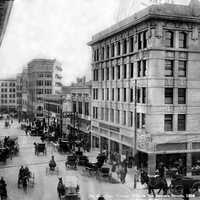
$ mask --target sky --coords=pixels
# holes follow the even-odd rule
[[[0,48],[0,78],[14,77],[16,74],[21,72],[23,68],[31,59],[38,58],[48,58],[53,59],[55,58],[62,63],[63,71],[63,83],[67,85],[76,80],[76,78],[86,75],[87,79],[90,79],[91,67],[90,68],[91,56],[91,49],[87,45],[93,35],[117,22],[127,16],[143,8],[148,0],[66,0],[15,0],[4,39]],[[187,0],[177,0],[176,3],[187,3]]]

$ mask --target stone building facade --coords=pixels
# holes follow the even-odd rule
[[[192,0],[188,6],[168,4],[153,5],[145,9],[109,28],[93,36],[92,41],[88,43],[92,48],[92,120],[91,124],[92,130],[92,135],[97,147],[108,149],[109,153],[115,151],[121,154],[129,152],[135,154],[137,149],[140,166],[148,167],[149,173],[153,173],[158,163],[162,161],[170,168],[177,159],[181,159],[189,172],[192,165],[198,158],[200,150],[200,73],[199,69],[200,63],[200,19],[199,14],[200,2]]]
[[[33,113],[35,113],[35,117],[43,117],[43,102],[41,101],[45,96],[49,95],[53,95],[60,94],[62,89],[62,81],[61,83],[62,78],[61,73],[62,73],[62,69],[61,65],[57,60],[53,59],[33,59],[33,60],[29,62],[27,66],[28,84],[28,112]]]
[[[4,79],[0,80],[0,108],[1,112],[5,113],[16,112],[17,110],[17,102],[16,83],[16,79]]]

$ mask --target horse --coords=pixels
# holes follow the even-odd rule
[[[62,178],[59,178],[59,181],[57,187],[57,192],[60,200],[61,198],[61,196],[65,195],[66,191],[65,189],[65,185],[63,183]]]
[[[141,184],[142,184],[146,183],[148,188],[148,192],[150,195],[152,191],[154,197],[156,197],[154,190],[155,189],[159,189],[158,195],[162,189],[163,191],[163,195],[167,195],[167,192],[169,188],[167,184],[167,182],[165,178],[161,178],[160,176],[156,176],[152,177],[148,176],[147,172],[143,171],[141,173]]]

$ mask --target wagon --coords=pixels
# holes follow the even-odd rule
[[[65,194],[60,196],[60,199],[63,200],[81,200],[80,194],[80,190],[78,181],[78,177],[74,176],[66,176],[64,181],[65,187]]]
[[[76,156],[72,155],[71,155],[67,157],[67,161],[65,162],[65,166],[68,168],[73,169],[77,169],[77,160]]]
[[[81,156],[79,156],[79,158],[78,165],[83,166],[87,166],[87,165],[89,162],[89,160],[87,156],[83,155]]]
[[[97,174],[97,179],[100,180],[105,180],[110,181],[112,176],[111,175],[110,168],[108,167],[100,167],[102,168],[98,169]]]
[[[184,193],[184,189],[187,189],[189,192],[189,194],[195,194],[195,193],[200,191],[200,179],[198,179],[190,177],[180,176],[181,175],[174,177],[171,182],[170,189],[171,193],[175,195],[182,195]]]
[[[45,155],[47,154],[46,145],[45,143],[34,143],[35,147],[35,155],[37,155],[37,157],[40,153],[44,153],[42,154]]]

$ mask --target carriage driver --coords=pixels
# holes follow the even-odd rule
[[[50,162],[49,160],[49,164],[50,170],[54,171],[56,166],[56,163],[54,159],[54,156],[52,156]]]

